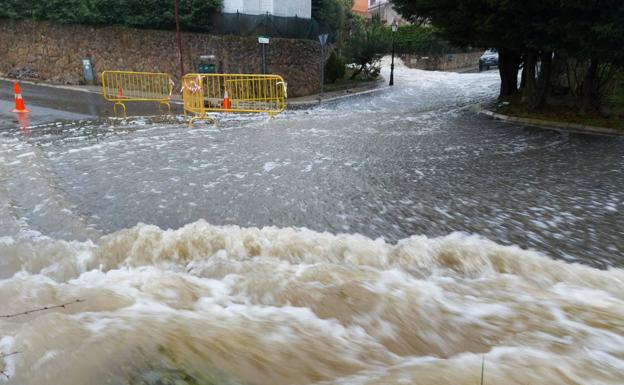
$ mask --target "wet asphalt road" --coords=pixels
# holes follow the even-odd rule
[[[21,91],[27,107],[32,112],[27,115],[29,125],[38,125],[51,122],[80,120],[114,116],[111,103],[104,100],[99,93],[76,90],[77,87],[70,89],[20,82]],[[0,80],[0,129],[13,127],[19,123],[17,115],[13,113],[14,103],[13,81]],[[153,103],[133,103],[128,110],[128,116],[154,115],[158,111]],[[174,112],[182,112],[179,106],[173,105]]]
[[[499,80],[495,72],[465,75],[408,70],[400,67],[396,74],[397,86],[377,94],[330,103],[314,109],[288,112],[271,121],[260,116],[221,116],[218,127],[200,125],[191,131],[174,118],[155,122],[141,117],[113,121],[91,118],[111,111],[98,95],[24,87],[38,126],[26,133],[18,131],[4,111],[0,166],[4,172],[3,199],[11,202],[10,213],[21,224],[0,223],[0,231],[12,235],[26,228],[54,237],[68,239],[92,238],[143,222],[173,229],[202,218],[216,225],[306,227],[321,231],[353,233],[395,241],[414,235],[440,236],[456,231],[478,234],[501,243],[536,249],[556,257],[603,267],[624,265],[623,215],[624,185],[624,139],[564,134],[499,123],[477,115],[473,107],[476,102],[490,102],[495,98]],[[64,123],[44,124],[61,119]]]

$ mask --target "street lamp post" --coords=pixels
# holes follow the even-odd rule
[[[184,75],[185,71],[184,69],[183,54],[183,50],[181,38],[179,19],[179,5],[178,0],[174,0],[174,12],[176,27],[176,36],[179,53],[180,65],[180,80]]]
[[[392,29],[392,50],[391,69],[389,85],[389,86],[393,86],[394,84],[394,71],[395,63],[394,65],[395,47],[395,33],[397,32],[398,28],[396,21],[393,21],[393,23],[391,27]]]

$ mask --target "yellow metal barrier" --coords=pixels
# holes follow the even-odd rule
[[[287,86],[283,78],[277,75],[227,74],[188,74],[183,77],[182,84],[182,90],[184,102],[184,114],[190,113],[194,115],[190,120],[189,124],[191,127],[195,120],[201,119],[212,120],[207,114],[211,112],[266,113],[271,117],[284,111],[286,105],[285,101],[287,97]]]
[[[171,109],[169,102],[171,98],[174,84],[169,74],[165,73],[131,72],[129,71],[103,71],[102,76],[103,97],[108,101],[115,102],[114,109],[115,114],[117,106],[122,106],[125,114],[126,110],[125,102],[132,101],[149,101],[158,102],[159,106],[164,105]]]

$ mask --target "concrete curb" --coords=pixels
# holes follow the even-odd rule
[[[353,91],[358,88],[344,90],[338,92],[345,92],[345,94],[334,96],[329,97],[322,99],[317,98],[309,100],[291,101],[287,101],[287,108],[296,109],[316,106],[326,102],[331,102],[349,98],[353,97],[366,95],[376,93],[387,88],[382,86],[386,83],[382,81],[378,81],[372,88],[369,87],[360,91]]]
[[[96,86],[75,86],[67,85],[52,84],[48,83],[29,80],[9,78],[0,76],[0,80],[8,82],[18,82],[21,84],[25,84],[51,88],[68,90],[73,91],[91,93],[101,93],[101,87]],[[95,89],[96,87],[98,88],[97,92]]]
[[[517,117],[497,113],[480,107],[479,114],[490,117],[493,119],[513,123],[518,123],[540,128],[562,132],[568,132],[586,134],[609,136],[624,136],[624,130],[573,123],[564,123],[538,119]]]

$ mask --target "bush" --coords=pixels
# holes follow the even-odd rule
[[[354,71],[351,78],[354,79],[363,73],[367,78],[375,78],[379,73],[380,68],[379,63],[382,56],[388,52],[391,46],[389,30],[383,26],[378,18],[374,18],[369,25],[361,17],[354,17],[354,22],[352,26],[350,38],[345,48],[345,57],[349,64],[353,65]]]
[[[416,25],[408,25],[400,26],[394,37],[396,50],[399,53],[429,55],[442,54],[448,52],[456,52],[460,50],[451,46],[439,36],[437,31],[434,27],[427,25],[423,26],[414,24]]]
[[[334,83],[338,80],[344,78],[346,71],[345,63],[344,62],[335,51],[332,51],[325,66],[325,76],[326,82],[330,83]]]
[[[120,25],[141,28],[170,29],[175,25],[173,6],[173,1],[169,0],[30,0],[26,8],[21,0],[6,0],[0,10],[0,18],[45,20],[60,23],[71,23],[97,25]],[[222,0],[179,0],[181,27],[187,30],[202,31],[209,29],[208,18],[212,13],[222,10]]]

